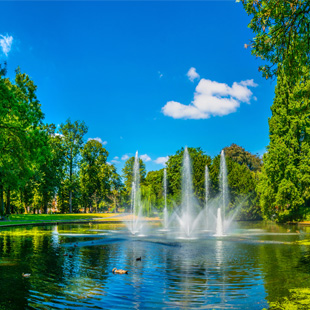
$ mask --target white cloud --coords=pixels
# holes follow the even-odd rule
[[[98,137],[94,138],[90,138],[86,141],[95,140],[99,142],[103,145],[106,145],[107,143],[107,141],[102,141],[102,139]]]
[[[163,75],[159,70],[158,72],[159,78],[162,78],[163,76]]]
[[[163,114],[177,119],[206,119],[212,116],[220,116],[227,115],[236,111],[242,102],[249,104],[253,94],[251,90],[247,87],[255,87],[258,85],[252,80],[248,80],[239,82],[234,82],[231,87],[224,83],[221,83],[205,79],[201,79],[194,94],[194,98],[191,104],[187,105],[174,101],[169,101],[162,109]]]
[[[117,159],[114,159],[110,161],[115,164],[119,164],[120,163]]]
[[[196,68],[192,67],[191,67],[187,73],[187,75],[189,79],[189,80],[193,82],[195,79],[199,79],[200,77],[200,75],[196,72]]]
[[[9,52],[10,52],[13,41],[13,37],[12,36],[8,36],[0,35],[0,45],[3,53],[4,53],[7,57]]]
[[[129,156],[126,154],[122,156],[121,159],[121,160],[125,161],[125,160],[129,159]]]
[[[153,161],[157,164],[160,164],[165,165],[169,158],[169,156],[165,156],[167,157],[159,157]]]
[[[151,161],[151,158],[146,154],[142,155],[140,155],[140,158],[144,161],[146,162]]]
[[[241,81],[240,83],[241,85],[246,86],[256,87],[259,85],[255,83],[253,79],[251,79],[249,80]]]
[[[117,156],[116,156],[112,159],[117,160],[120,158]]]

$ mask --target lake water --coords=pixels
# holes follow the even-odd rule
[[[268,302],[279,300],[288,294],[289,289],[310,287],[310,248],[299,242],[310,239],[310,227],[300,228],[260,223],[238,223],[231,235],[220,237],[209,236],[199,239],[181,240],[160,231],[156,225],[144,236],[131,237],[123,224],[65,225],[40,227],[6,228],[0,229],[0,309],[187,309],[262,309],[268,306]],[[114,267],[128,270],[128,274],[120,275],[111,273]],[[29,278],[23,277],[21,273],[31,273]],[[137,257],[142,257],[142,261],[136,261]]]

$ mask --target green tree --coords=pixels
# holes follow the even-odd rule
[[[40,104],[36,96],[36,86],[27,74],[21,73],[20,69],[16,69],[15,82],[13,83],[4,76],[5,72],[5,67],[0,67],[0,142],[0,208],[3,215],[3,192],[6,191],[6,212],[9,213],[12,211],[10,207],[11,191],[16,191],[24,186],[32,176],[35,163],[39,162],[41,158],[43,132],[42,131],[42,121],[44,117],[40,107]]]
[[[260,170],[262,166],[262,162],[261,158],[257,155],[254,155],[247,151],[243,148],[242,147],[235,144],[231,144],[231,146],[227,147],[224,148],[225,156],[230,158],[233,161],[239,164],[240,165],[245,165],[252,171],[256,171]]]
[[[286,75],[295,76],[298,80],[304,73],[304,68],[310,66],[309,58],[310,48],[310,31],[309,27],[310,21],[310,6],[308,0],[288,0],[284,1],[272,0],[238,0],[242,2],[247,13],[252,17],[249,28],[254,32],[255,36],[249,45],[252,49],[252,54],[268,62],[258,68],[265,77],[269,77],[278,76],[281,69]]]
[[[259,205],[258,196],[256,188],[258,183],[258,174],[260,173],[261,165],[261,161],[259,157],[250,153],[243,148],[233,143],[231,146],[224,148],[227,168],[227,173],[229,192],[229,202],[226,212],[234,213],[238,208],[237,217],[238,219],[247,220],[261,219],[261,209]],[[220,155],[213,158],[210,168],[211,187],[211,197],[215,198],[220,191],[219,186],[220,160]]]
[[[161,169],[157,171],[152,171],[148,172],[145,181],[145,186],[151,187],[151,190],[148,190],[144,192],[150,193],[153,195],[152,199],[152,205],[156,207],[161,209],[164,207],[163,186],[164,169]],[[142,195],[143,197],[143,193],[142,191]]]
[[[59,132],[64,137],[62,139],[66,153],[66,165],[68,173],[69,185],[68,183],[69,197],[69,213],[72,213],[72,201],[73,179],[74,175],[77,171],[79,155],[84,143],[83,138],[87,132],[88,128],[83,120],[82,122],[78,121],[72,122],[69,118],[65,124],[61,124]]]
[[[125,191],[125,201],[128,205],[130,200],[131,195],[131,191],[133,179],[133,171],[135,159],[135,157],[130,157],[125,163],[125,164],[122,170],[123,174],[124,183]],[[144,184],[145,179],[146,175],[146,170],[145,165],[141,158],[139,158],[140,178],[140,186]]]
[[[275,97],[272,109],[272,116],[269,120],[269,131],[270,143],[268,147],[268,151],[263,158],[264,164],[260,178],[258,189],[264,217],[278,221],[294,220],[303,218],[309,210],[310,204],[310,116],[309,103],[310,81],[308,71],[308,77],[300,80],[300,82],[293,87],[289,87],[291,79],[284,74],[279,75],[278,82],[275,92]]]
[[[152,206],[154,206],[156,201],[156,195],[154,191],[154,189],[150,183],[149,185],[143,184],[141,187],[141,192],[143,212],[145,214],[150,217]]]
[[[118,174],[115,166],[111,164],[112,165],[107,165],[108,181],[108,191],[107,196],[112,203],[114,211],[117,212],[117,208],[121,206],[120,205],[122,200],[122,196],[124,188],[121,178],[122,177]]]
[[[53,124],[44,126],[46,134],[45,139],[45,146],[42,152],[41,162],[39,166],[39,179],[37,183],[38,189],[38,193],[42,198],[43,208],[43,212],[47,215],[48,204],[54,197],[58,188],[60,187],[62,179],[64,178],[65,152],[64,146],[62,142],[63,137],[55,133],[56,126]]]
[[[93,201],[95,203],[97,208],[100,201],[106,193],[108,186],[108,179],[109,179],[107,159],[108,153],[106,149],[102,145],[99,141],[92,139],[87,142],[81,152],[80,174],[81,186],[83,196],[88,202],[90,211],[92,212]]]
[[[204,178],[206,165],[210,166],[211,162],[210,156],[204,154],[201,148],[187,148],[192,162],[193,182],[194,192],[202,204],[204,200],[205,194],[205,182]],[[168,190],[170,197],[179,203],[181,199],[182,173],[182,165],[183,161],[184,149],[178,150],[175,155],[170,156],[166,164],[167,166]]]

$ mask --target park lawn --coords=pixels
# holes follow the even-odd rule
[[[3,225],[17,224],[46,223],[60,222],[89,221],[97,220],[100,221],[105,220],[114,221],[117,219],[113,218],[116,215],[113,213],[105,213],[103,214],[13,214],[9,216],[9,220],[0,221],[0,227]]]

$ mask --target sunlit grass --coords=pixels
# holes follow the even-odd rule
[[[0,221],[0,226],[3,225],[13,224],[38,223],[62,222],[71,222],[85,220],[85,221],[94,220],[106,220],[104,219],[113,220],[117,220],[111,218],[116,215],[112,213],[103,213],[101,214],[13,214],[9,216],[9,220]]]

